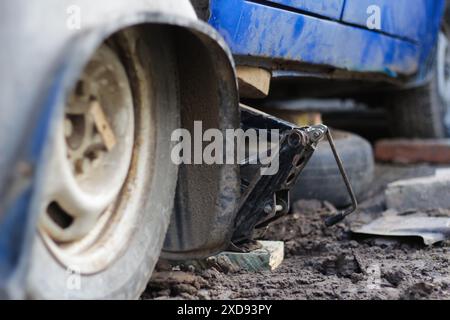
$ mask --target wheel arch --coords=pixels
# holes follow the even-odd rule
[[[216,82],[219,96],[217,110],[228,110],[224,115],[227,125],[235,126],[239,124],[238,107],[238,94],[232,55],[224,41],[213,28],[189,15],[183,16],[167,12],[142,10],[144,11],[131,11],[80,33],[67,42],[60,54],[58,59],[46,73],[45,77],[50,80],[44,84],[36,82],[35,85],[40,87],[34,103],[25,108],[27,112],[28,123],[18,132],[23,136],[22,143],[14,151],[15,156],[10,163],[12,169],[7,174],[7,183],[0,186],[0,243],[3,251],[0,257],[0,296],[16,298],[23,296],[31,240],[37,218],[37,200],[40,190],[39,186],[42,179],[40,172],[42,162],[46,161],[45,149],[47,136],[51,130],[56,115],[66,97],[68,91],[74,86],[78,76],[91,55],[101,43],[112,35],[127,28],[139,25],[160,25],[174,30],[175,45],[182,45],[180,34],[189,33],[201,46],[200,50],[214,62],[215,72],[211,72],[209,81]],[[198,52],[199,47],[190,47],[180,56],[192,57],[192,53]]]

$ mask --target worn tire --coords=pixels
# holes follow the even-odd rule
[[[391,131],[396,136],[410,138],[441,138],[450,137],[450,75],[449,71],[450,67],[450,8],[448,0],[447,2],[442,29],[439,35],[436,51],[436,58],[432,77],[429,83],[424,86],[400,91],[386,97],[386,104],[391,112]]]
[[[101,271],[90,274],[73,274],[74,269],[61,263],[48,248],[40,232],[36,232],[27,281],[27,297],[33,299],[137,299],[145,288],[159,257],[172,211],[177,177],[177,168],[170,159],[171,146],[170,139],[172,131],[179,127],[179,102],[177,88],[176,68],[174,54],[169,35],[160,27],[150,27],[138,33],[134,33],[135,29],[125,31],[115,44],[119,47],[123,46],[120,52],[126,69],[133,86],[133,97],[140,110],[155,106],[147,112],[143,111],[136,119],[136,133],[137,145],[146,144],[147,134],[153,137],[152,143],[145,147],[140,147],[134,151],[134,163],[133,171],[127,179],[132,179],[130,183],[138,185],[136,189],[122,190],[125,194],[129,192],[134,194],[121,198],[119,206],[129,210],[137,210],[138,214],[133,224],[129,227],[128,240],[116,258]],[[68,282],[75,276],[79,276],[79,288],[68,288]],[[119,224],[123,221],[116,218],[110,224]],[[142,33],[151,41],[142,40]],[[123,204],[131,201],[133,204]]]
[[[391,120],[391,130],[394,136],[398,137],[413,138],[444,138],[449,136],[450,132],[450,124],[445,122],[449,106],[440,96],[438,91],[437,76],[435,73],[430,83],[422,87],[406,90],[394,93],[389,99],[389,104],[393,104],[389,107]]]
[[[291,199],[294,201],[301,199],[315,199],[323,201],[327,201],[338,207],[350,206],[351,202],[330,147],[327,141],[321,141],[317,149],[301,174],[296,184],[291,192]],[[366,140],[356,135],[340,131],[332,131],[337,150],[342,160],[354,191],[359,200],[368,189],[373,179],[374,171],[374,161],[372,147]]]

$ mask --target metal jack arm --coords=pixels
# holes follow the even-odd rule
[[[357,209],[357,200],[347,175],[343,166],[342,161],[336,149],[331,133],[328,127],[327,129],[326,136],[331,148],[332,152],[337,164],[342,177],[348,192],[352,203],[351,207],[343,211],[342,211],[335,215],[326,219],[324,224],[329,227],[334,225],[340,222]]]

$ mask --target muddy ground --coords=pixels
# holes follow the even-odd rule
[[[173,271],[165,262],[160,264],[142,297],[144,299],[450,299],[450,241],[439,243],[427,248],[419,238],[389,238],[355,235],[350,230],[350,224],[372,219],[385,210],[383,192],[387,183],[398,179],[432,174],[435,170],[428,166],[401,167],[389,166],[378,166],[376,170],[376,180],[372,187],[366,200],[361,203],[360,212],[347,221],[332,228],[326,228],[322,220],[336,210],[329,204],[312,200],[296,202],[293,207],[294,213],[273,225],[265,235],[265,239],[285,241],[285,260],[279,268],[272,272],[251,273],[233,270],[221,265],[205,270],[197,270],[192,266],[182,267],[180,271]],[[439,215],[450,216],[450,211],[439,210]]]

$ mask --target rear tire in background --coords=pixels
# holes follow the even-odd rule
[[[386,97],[388,100],[387,104],[392,104],[388,110],[391,117],[391,130],[394,136],[409,138],[444,138],[450,136],[450,38],[448,31],[439,33],[437,51],[437,56],[432,79],[426,86],[396,92],[391,96]]]
[[[64,113],[59,116],[48,145],[49,158],[44,169],[44,191],[39,199],[40,217],[34,241],[27,283],[27,297],[35,299],[137,299],[145,288],[160,254],[173,206],[178,170],[171,160],[171,134],[179,125],[179,103],[175,59],[170,35],[163,27],[141,26],[122,31],[110,38],[99,48],[85,68],[80,77],[85,87],[77,85],[67,100]],[[101,156],[91,156],[94,150],[98,151],[99,128],[87,130],[91,115],[82,115],[83,105],[88,106],[95,100],[101,106],[115,136],[115,147],[101,149]],[[120,190],[113,192],[114,198],[104,209],[98,206],[96,201],[83,201],[110,198],[111,188]],[[76,148],[84,145],[84,140],[91,139],[93,131],[97,137],[79,153]],[[46,188],[61,181],[61,186],[49,192]],[[73,157],[87,157],[82,161]],[[100,215],[89,218],[95,212]]]
[[[330,147],[327,141],[321,141],[317,149],[298,179],[297,183],[291,191],[291,198],[293,202],[302,199],[314,199],[322,201],[327,201],[339,208],[349,206],[351,202]],[[367,192],[373,180],[375,167],[372,148],[369,142],[357,135],[341,131],[334,130],[332,133],[336,146],[350,180],[353,189],[358,200]]]

